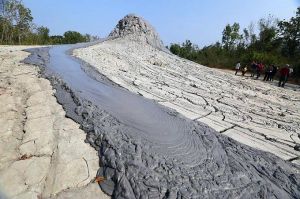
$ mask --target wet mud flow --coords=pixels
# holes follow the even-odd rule
[[[50,62],[47,66],[58,74],[75,92],[80,93],[80,96],[90,101],[95,105],[99,106],[125,124],[139,130],[141,135],[155,142],[167,143],[171,143],[176,140],[180,139],[186,128],[185,124],[182,120],[171,115],[156,104],[139,96],[120,88],[97,81],[86,74],[81,68],[80,63],[76,62],[76,60],[65,53],[70,47],[68,46],[64,46],[60,47],[57,47],[50,49]]]
[[[85,72],[81,62],[69,55],[66,51],[78,46],[66,45],[49,48],[49,58],[45,71],[49,71],[62,81],[61,85],[67,85],[66,93],[71,91],[73,99],[76,103],[75,111],[82,119],[78,120],[87,134],[87,141],[99,151],[102,167],[97,174],[105,176],[107,180],[99,186],[114,198],[247,198],[300,198],[300,184],[299,167],[280,159],[274,155],[248,147],[219,134],[214,130],[201,123],[187,119],[177,113],[141,96],[134,94],[107,81],[100,78],[91,77],[87,72],[92,70],[91,66],[85,66]],[[58,100],[63,102],[63,95],[57,94]],[[65,109],[68,109],[69,103],[62,103]]]

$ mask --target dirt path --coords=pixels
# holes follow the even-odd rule
[[[65,117],[65,113],[61,106],[57,103],[56,99],[53,95],[54,92],[48,80],[39,77],[38,68],[34,66],[20,63],[29,54],[21,50],[29,47],[13,47],[8,46],[0,48],[0,149],[0,198],[70,198],[109,198],[99,189],[98,184],[92,183],[99,166],[99,161],[97,153],[94,149],[84,142],[86,136],[84,132],[79,129],[79,125],[71,120]]]

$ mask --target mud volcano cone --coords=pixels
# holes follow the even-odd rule
[[[137,41],[141,43],[141,45],[146,44],[148,44],[158,49],[165,50],[165,48],[158,34],[155,30],[154,27],[145,20],[142,18],[133,14],[129,14],[119,21],[114,30],[109,34],[109,38],[126,38],[133,41]]]

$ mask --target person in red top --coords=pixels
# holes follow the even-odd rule
[[[287,80],[289,73],[289,66],[288,63],[285,67],[281,68],[279,72],[280,76],[279,82],[278,86],[280,87],[284,87],[285,84]]]
[[[257,75],[256,79],[258,79],[260,77],[262,70],[263,72],[264,65],[261,63],[259,63],[257,67]]]

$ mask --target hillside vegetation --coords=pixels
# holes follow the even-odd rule
[[[200,48],[189,40],[187,40],[181,44],[171,44],[169,48],[171,52],[179,56],[207,66],[221,68],[228,68],[232,69],[237,62],[241,61],[243,65],[249,65],[253,60],[267,64],[265,65],[274,64],[279,67],[285,64],[289,64],[293,66],[295,72],[292,77],[299,83],[300,73],[300,6],[296,12],[295,16],[287,20],[279,20],[271,16],[265,19],[260,19],[257,25],[251,23],[248,28],[241,30],[239,23],[227,24],[222,33],[222,41],[211,45]]]
[[[67,31],[62,35],[57,35],[49,36],[50,30],[44,26],[38,26],[33,23],[33,17],[30,9],[25,7],[21,0],[0,0],[0,44],[11,45],[31,45],[42,44],[67,44],[83,42],[87,42],[96,38],[88,34],[82,34],[76,31]]]

